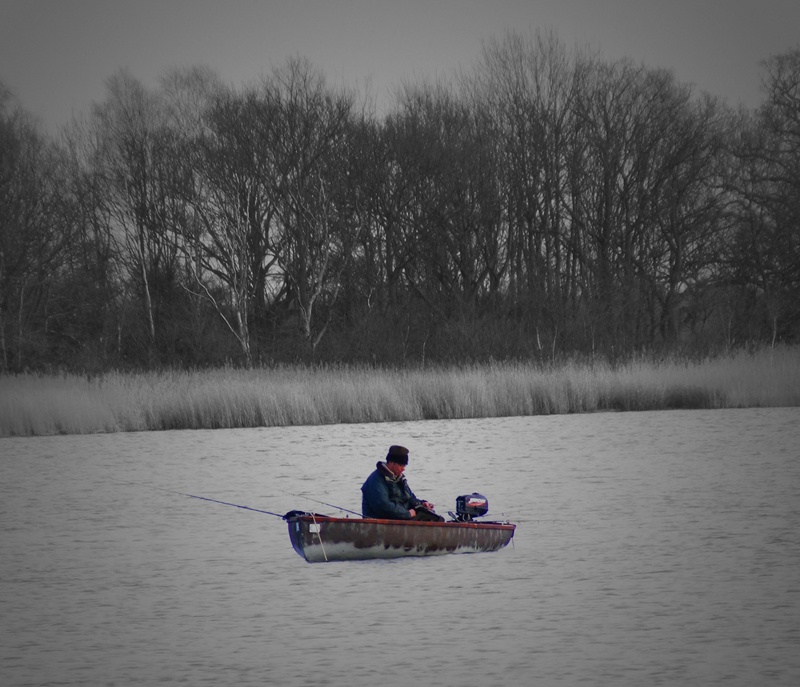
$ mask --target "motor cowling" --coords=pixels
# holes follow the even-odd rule
[[[476,517],[485,516],[489,508],[487,498],[476,492],[471,494],[458,496],[456,500],[456,520],[469,521]]]

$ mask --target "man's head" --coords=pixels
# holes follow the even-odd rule
[[[397,445],[392,445],[389,449],[386,458],[386,463],[389,470],[396,475],[401,475],[408,463],[409,458],[408,457],[409,452],[407,448]]]

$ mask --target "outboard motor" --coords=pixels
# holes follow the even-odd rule
[[[473,492],[472,494],[458,496],[456,500],[456,513],[449,513],[455,520],[461,522],[467,522],[471,521],[476,517],[484,516],[488,511],[488,499],[479,493]]]

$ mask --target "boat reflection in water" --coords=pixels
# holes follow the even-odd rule
[[[283,517],[288,523],[289,536],[295,551],[309,563],[352,560],[385,559],[412,556],[425,556],[460,553],[492,552],[505,547],[513,538],[516,526],[510,523],[465,521],[435,522],[362,518],[339,518],[298,511],[291,511]]]

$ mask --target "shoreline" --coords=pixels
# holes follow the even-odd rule
[[[604,363],[570,363],[542,366],[524,363],[488,363],[469,366],[386,370],[361,367],[295,367],[130,373],[113,372],[90,378],[73,374],[0,376],[0,437],[11,437],[169,430],[368,423],[625,411],[800,406],[800,347],[765,350],[750,354],[743,352],[695,363],[678,360],[633,362],[614,367]]]

